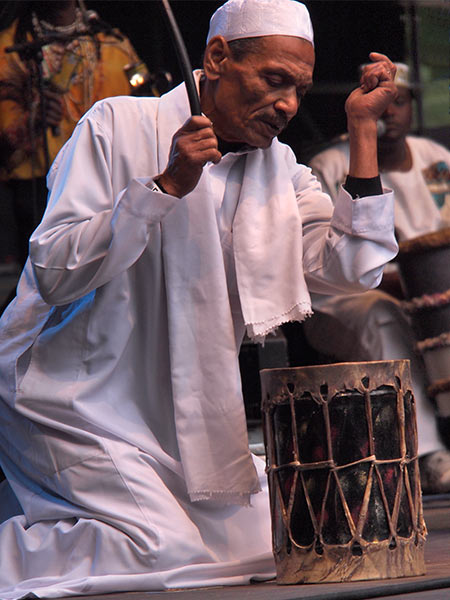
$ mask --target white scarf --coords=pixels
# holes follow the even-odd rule
[[[204,173],[194,191],[184,197],[162,222],[164,268],[168,309],[170,359],[177,438],[188,490],[191,500],[215,499],[226,503],[249,504],[251,494],[261,490],[248,446],[247,428],[241,388],[237,347],[232,316],[212,185],[214,179]],[[233,242],[237,281],[242,312],[249,338],[260,341],[283,322],[304,319],[311,311],[310,298],[303,275],[302,258],[302,230],[295,192],[285,159],[285,149],[275,140],[268,150],[253,150],[246,155],[243,179],[233,224]],[[159,166],[160,172],[166,167],[172,135],[190,116],[185,86],[181,85],[161,98],[158,110]]]

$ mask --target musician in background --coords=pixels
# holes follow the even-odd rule
[[[148,71],[137,55],[129,40],[118,31],[102,21],[94,11],[87,10],[82,0],[12,2],[12,21],[0,34],[0,185],[2,208],[0,235],[3,241],[0,262],[16,260],[22,267],[28,254],[28,239],[40,220],[45,208],[47,195],[46,174],[58,151],[71,135],[78,120],[95,102],[105,97],[131,94],[142,83],[148,79]],[[42,46],[42,57],[39,54],[40,43],[50,36],[62,39]],[[42,68],[42,90],[39,84],[39,63]],[[27,42],[39,42],[33,48]],[[19,51],[4,51],[16,47]]]
[[[315,295],[313,299],[314,315],[304,323],[304,331],[309,344],[317,351],[339,361],[407,359],[411,361],[412,379],[417,411],[419,447],[422,486],[425,493],[450,492],[450,453],[439,437],[434,408],[426,393],[426,382],[424,366],[414,351],[415,339],[408,319],[401,306],[402,293],[396,264],[386,265],[379,289],[360,294],[329,297]],[[395,225],[398,242],[450,226],[450,151],[432,140],[410,135],[414,94],[407,65],[396,62],[397,71],[395,81],[398,88],[398,96],[388,107],[382,117],[378,149],[378,162],[383,186],[395,192]],[[340,142],[314,156],[309,165],[333,200],[348,171],[349,145],[345,137]]]

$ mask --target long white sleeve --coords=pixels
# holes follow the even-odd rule
[[[30,242],[30,255],[40,292],[47,303],[59,305],[68,303],[103,285],[130,267],[140,256],[146,247],[152,230],[171,209],[177,200],[172,196],[151,191],[146,185],[150,180],[149,174],[157,174],[156,165],[149,164],[145,177],[131,178],[129,182],[122,176],[117,175],[115,171],[124,172],[123,163],[128,158],[115,156],[115,149],[108,134],[96,119],[96,113],[102,112],[103,122],[111,121],[108,104],[101,104],[79,123],[72,137],[56,159],[49,177],[50,189],[49,204],[42,222],[32,236]],[[120,147],[121,140],[114,138],[114,146]],[[134,125],[130,123],[130,135]]]
[[[298,203],[303,225],[303,262],[306,281],[311,292],[330,294],[362,291],[377,286],[381,278],[384,265],[397,254],[398,248],[394,233],[394,196],[392,190],[385,190],[384,194],[353,199],[341,185],[334,207],[328,195],[322,192],[320,184],[309,168],[301,167],[298,172],[294,181],[296,186]]]

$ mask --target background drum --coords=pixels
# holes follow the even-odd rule
[[[403,288],[407,301],[403,303],[406,311],[410,314],[412,326],[417,340],[416,349],[423,357],[429,384],[427,391],[429,396],[436,401],[438,424],[444,443],[450,448],[450,227],[436,232],[420,236],[400,243],[397,257]]]
[[[414,399],[411,390],[409,361],[377,361],[265,370],[261,371],[262,405],[272,520],[272,536],[278,583],[327,582],[387,578],[424,574],[424,546],[426,531],[423,516],[417,454],[417,434]]]

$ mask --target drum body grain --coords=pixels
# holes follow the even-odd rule
[[[414,400],[411,390],[408,361],[378,361],[361,363],[344,363],[320,366],[262,370],[261,375],[263,399],[262,405],[271,508],[273,549],[277,570],[277,582],[283,584],[335,582],[420,575],[424,573],[424,547],[426,531],[423,516],[417,454],[417,435]]]

